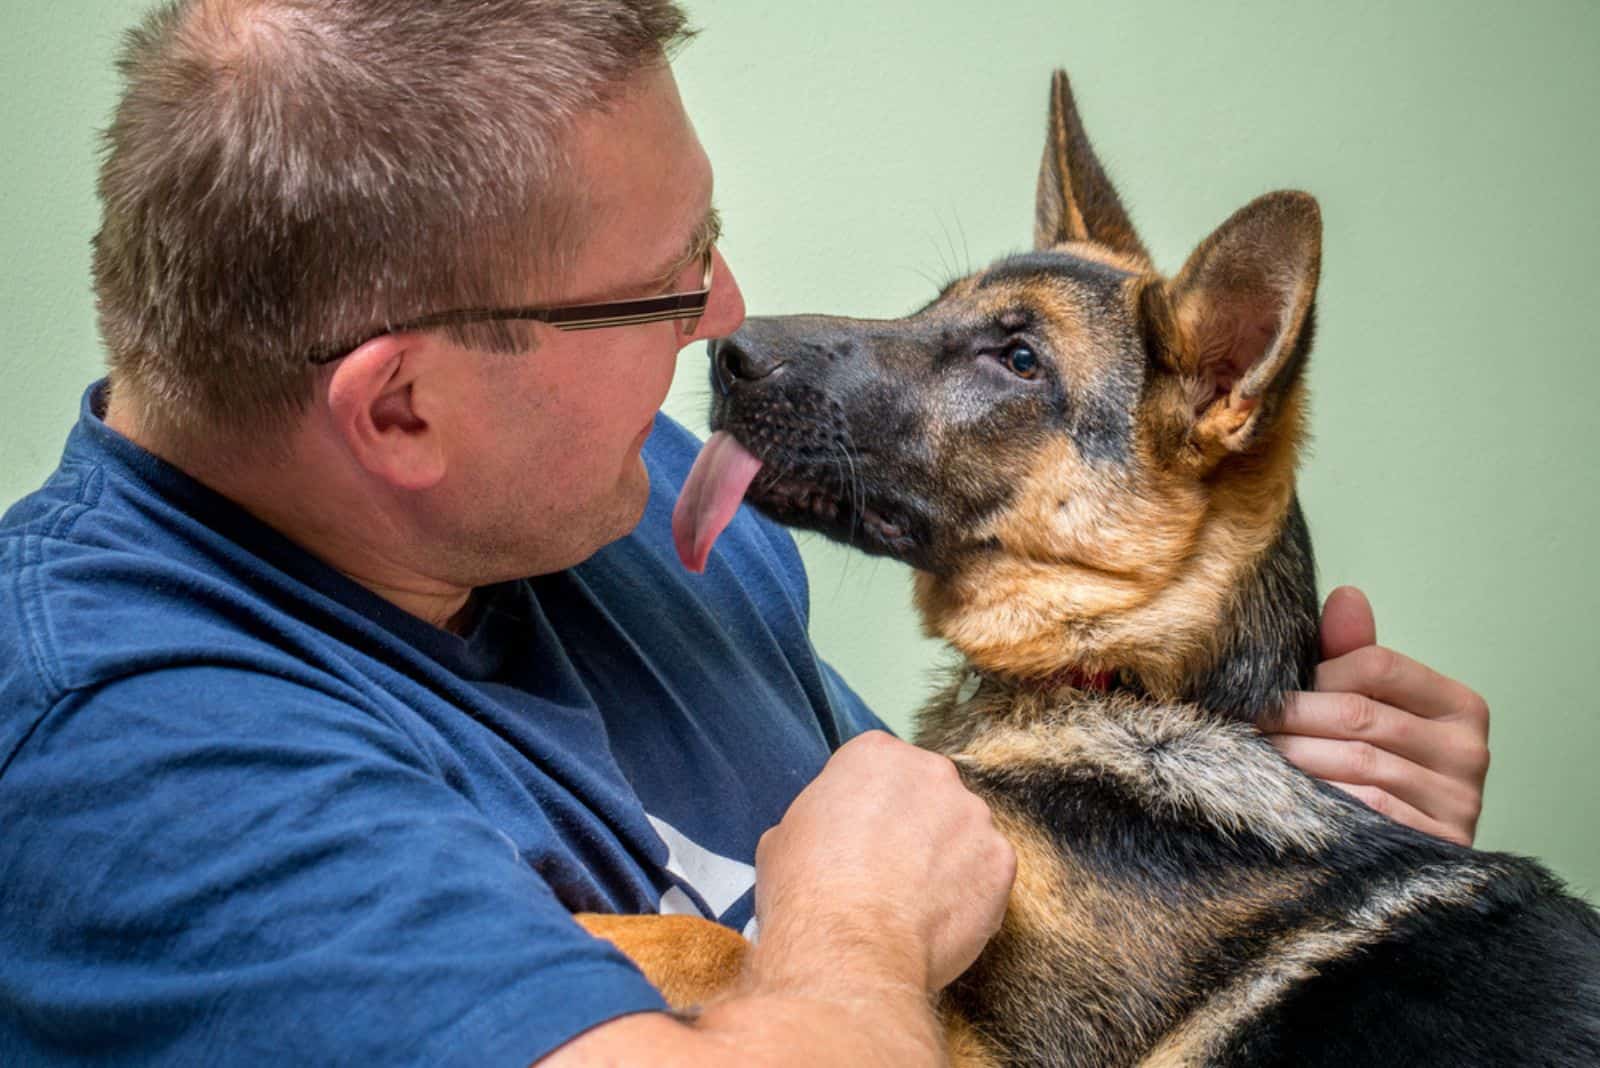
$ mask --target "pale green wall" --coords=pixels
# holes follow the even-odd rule
[[[1590,619],[1600,595],[1592,532],[1600,516],[1590,412],[1600,391],[1596,274],[1600,7],[1589,0],[1492,5],[1350,2],[1315,6],[1272,3],[892,2],[697,0],[691,10],[705,32],[677,61],[684,92],[717,167],[729,256],[754,311],[898,315],[922,303],[949,273],[1027,244],[1048,70],[1071,69],[1089,129],[1160,263],[1174,269],[1195,241],[1254,194],[1295,185],[1321,197],[1327,225],[1320,339],[1314,357],[1316,447],[1302,481],[1326,584],[1360,582],[1377,603],[1382,639],[1481,689],[1494,707],[1494,762],[1480,844],[1541,855],[1584,890],[1600,891],[1600,733]],[[56,0],[0,13],[3,149],[0,153],[0,303],[8,329],[0,363],[0,501],[15,498],[47,472],[98,358],[87,286],[87,241],[94,227],[93,142],[113,99],[108,64],[120,28],[144,5],[134,0]],[[919,638],[906,606],[907,572],[808,540],[817,644],[882,712],[902,725],[924,691],[936,648]],[[688,352],[670,409],[695,426],[702,422],[704,361]]]

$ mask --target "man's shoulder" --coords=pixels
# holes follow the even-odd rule
[[[142,467],[79,426],[57,470],[35,491],[13,505],[0,520],[0,765],[59,703],[133,677],[210,666],[229,674],[233,704],[249,703],[253,681],[298,679],[314,691],[332,679],[329,671],[318,672],[314,628],[337,607],[305,576],[291,573],[294,548],[234,505],[150,457]]]

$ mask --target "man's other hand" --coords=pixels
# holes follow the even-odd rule
[[[1320,624],[1322,663],[1317,667],[1314,692],[1294,693],[1268,733],[1275,745],[1299,768],[1344,790],[1393,819],[1427,833],[1465,845],[1472,845],[1489,764],[1487,703],[1476,692],[1399,653],[1378,645],[1373,612],[1363,592],[1353,587],[1340,587],[1329,594]]]

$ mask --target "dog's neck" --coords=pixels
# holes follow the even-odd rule
[[[1136,676],[1128,670],[1088,672],[1072,668],[1065,668],[1051,675],[1040,677],[1019,676],[981,670],[969,661],[962,666],[962,684],[956,703],[961,704],[981,687],[1023,695],[1052,704],[1079,695],[1096,695],[1127,694],[1145,696]]]
[[[1191,679],[1182,697],[1217,715],[1254,722],[1276,715],[1288,693],[1311,686],[1319,654],[1319,603],[1312,546],[1298,497],[1292,499],[1275,542],[1238,586],[1223,615],[1212,661]]]
[[[1223,609],[1212,642],[1175,689],[1168,682],[1150,686],[1134,667],[1096,665],[1089,667],[1067,664],[1045,674],[1017,674],[980,668],[969,661],[965,669],[967,694],[980,685],[1036,698],[1069,700],[1075,695],[1120,693],[1190,702],[1216,717],[1258,723],[1276,714],[1288,692],[1310,686],[1317,658],[1318,608],[1314,563],[1309,536],[1297,498],[1291,500],[1274,542],[1241,577]]]

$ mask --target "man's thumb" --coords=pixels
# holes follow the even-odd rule
[[[1376,623],[1370,603],[1364,593],[1354,586],[1341,586],[1330,593],[1324,605],[1320,629],[1321,658],[1328,660],[1343,656],[1357,649],[1377,644]]]

